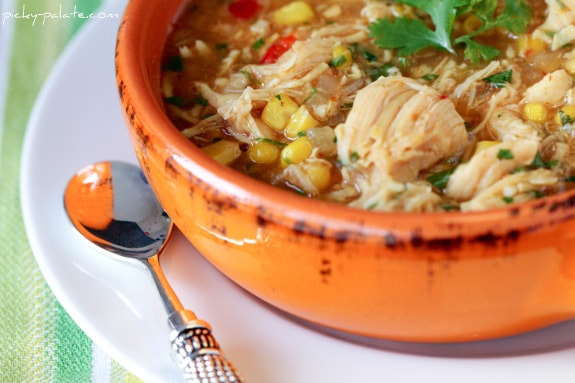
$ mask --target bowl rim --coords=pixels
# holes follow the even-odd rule
[[[154,133],[170,147],[174,159],[184,168],[193,167],[195,176],[211,184],[221,185],[238,200],[252,206],[260,206],[277,214],[310,222],[314,225],[344,227],[351,231],[357,228],[364,232],[375,232],[390,231],[390,221],[395,230],[412,230],[415,222],[432,225],[436,228],[433,236],[453,237],[453,229],[462,225],[478,233],[485,232],[484,227],[488,226],[492,230],[502,221],[506,221],[506,230],[525,227],[525,221],[542,222],[552,225],[564,220],[573,218],[575,205],[575,189],[538,199],[487,210],[467,212],[455,211],[433,212],[398,212],[376,211],[351,207],[346,205],[304,197],[259,181],[214,161],[187,140],[177,129],[164,112],[159,88],[160,57],[150,60],[145,60],[145,49],[151,47],[157,51],[159,42],[163,46],[174,21],[185,6],[194,0],[173,0],[168,6],[161,0],[131,0],[126,7],[118,34],[116,50],[116,68],[118,79],[122,81],[126,92],[132,96],[133,107],[144,125],[155,126]],[[148,42],[149,28],[166,29],[163,35]]]

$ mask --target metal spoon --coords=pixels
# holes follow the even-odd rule
[[[81,169],[70,180],[64,193],[64,206],[70,220],[76,229],[91,242],[115,255],[140,261],[150,272],[157,287],[168,315],[168,321],[172,330],[171,335],[172,349],[176,359],[187,381],[195,383],[237,383],[244,382],[232,364],[223,356],[219,347],[211,332],[211,327],[205,321],[199,320],[193,312],[184,308],[168,282],[160,267],[159,256],[172,232],[173,224],[155,197],[139,167],[121,162],[100,162]]]

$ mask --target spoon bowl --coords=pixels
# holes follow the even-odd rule
[[[65,195],[65,207],[69,217],[75,228],[85,237],[95,244],[121,257],[147,259],[158,254],[164,246],[172,231],[172,223],[152,192],[144,176],[138,167],[122,162],[103,162],[90,165],[82,169],[69,181]]]
[[[174,292],[161,269],[159,257],[173,230],[173,223],[154,195],[145,177],[139,167],[126,163],[114,161],[108,161],[88,165],[77,172],[69,181],[64,194],[64,206],[69,219],[78,232],[95,245],[118,257],[137,260],[148,269],[155,283],[167,313],[169,325],[172,329],[171,339],[174,355],[188,382],[197,383],[239,383],[243,381],[234,367],[222,354],[218,344],[212,335],[209,324],[197,318],[193,312],[185,309]]]

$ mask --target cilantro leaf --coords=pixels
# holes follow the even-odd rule
[[[502,28],[517,34],[522,33],[528,26],[531,16],[531,9],[524,1],[510,0],[505,0],[505,7],[501,14],[495,16],[498,0],[480,0],[470,11],[481,21],[482,25],[476,30],[466,35],[464,35],[454,40],[454,44],[463,44],[466,46],[464,55],[467,59],[474,63],[482,60],[489,61],[499,56],[500,52],[496,48],[480,44],[472,39],[474,37],[496,28]]]
[[[449,40],[444,40],[433,31],[429,29],[423,21],[416,19],[409,19],[406,17],[400,17],[393,21],[389,19],[378,19],[369,26],[369,36],[374,38],[374,43],[383,48],[397,50],[397,53],[402,56],[408,56],[428,47],[433,47],[447,51],[451,53],[453,49]]]
[[[455,168],[453,168],[446,170],[437,172],[429,175],[426,179],[429,183],[430,183],[436,188],[440,190],[442,190],[446,188],[449,181],[450,177],[453,173],[455,170]]]
[[[483,45],[473,39],[477,36],[494,28],[502,28],[516,34],[523,32],[527,28],[533,11],[524,0],[505,0],[505,7],[500,14],[496,15],[498,0],[396,0],[396,2],[415,7],[427,14],[433,23],[433,27],[428,26],[423,20],[404,17],[379,19],[371,23],[369,27],[369,36],[373,38],[376,45],[384,49],[394,49],[401,56],[408,56],[426,48],[434,48],[455,54],[455,46],[461,45],[465,47],[464,54],[466,59],[474,63],[483,60],[492,60],[501,53],[494,47]],[[456,19],[465,14],[473,14],[481,23],[480,27],[476,30],[456,38],[452,37],[453,27]]]
[[[510,160],[514,159],[514,157],[510,149],[500,149],[498,152],[497,157],[498,159],[505,160]]]
[[[480,44],[471,39],[469,36],[463,36],[455,40],[459,43],[463,43],[466,47],[464,53],[465,58],[471,62],[476,63],[482,61],[490,61],[494,59],[499,56],[500,52],[497,48]]]
[[[513,72],[510,68],[509,70],[503,71],[482,79],[483,82],[489,83],[493,86],[497,88],[501,88],[504,87],[512,81],[512,76]]]

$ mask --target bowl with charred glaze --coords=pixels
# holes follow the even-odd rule
[[[419,342],[458,342],[488,339],[518,334],[575,318],[575,191],[500,209],[470,213],[451,212],[427,214],[372,212],[300,197],[261,183],[215,162],[183,137],[166,116],[160,93],[161,55],[166,37],[185,0],[133,0],[128,5],[119,31],[116,57],[117,79],[123,110],[133,145],[141,165],[160,201],[181,232],[219,270],[242,287],[264,301],[294,316],[323,327],[362,337]]]

